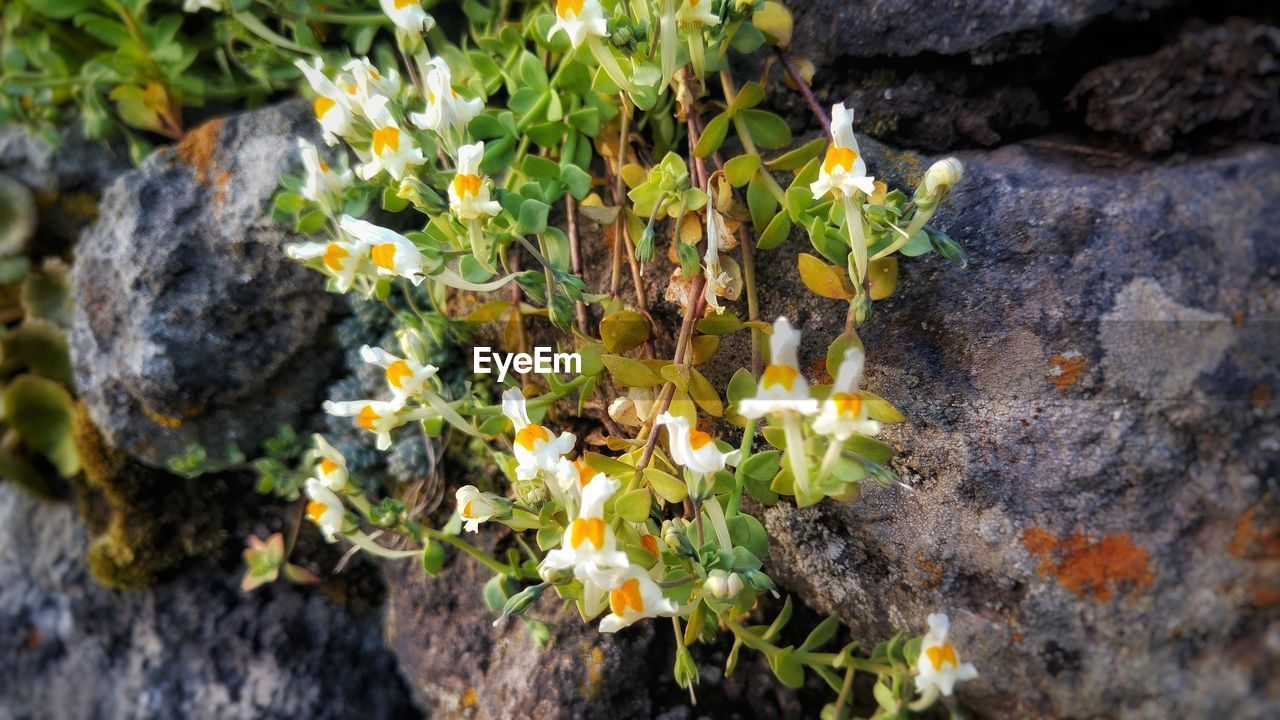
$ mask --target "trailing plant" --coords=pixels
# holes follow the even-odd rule
[[[954,158],[933,165],[910,196],[870,177],[845,106],[833,106],[830,121],[809,91],[803,66],[788,55],[791,16],[772,0],[498,2],[468,0],[461,36],[445,38],[417,2],[382,3],[395,27],[396,56],[299,60],[328,150],[299,141],[305,175],[284,179],[275,214],[313,239],[286,247],[289,255],[327,275],[332,289],[384,301],[402,294],[395,345],[362,347],[362,358],[386,377],[385,394],[326,402],[326,410],[371,434],[380,450],[393,449],[409,429],[487,448],[502,480],[457,488],[452,516],[438,528],[397,498],[377,496],[352,473],[344,455],[319,435],[303,466],[306,513],[330,542],[342,540],[381,558],[420,557],[426,573],[440,572],[447,552],[462,552],[495,573],[483,595],[500,617],[520,616],[537,638],[547,629],[525,613],[550,592],[610,633],[651,617],[669,618],[676,642],[675,679],[692,693],[699,674],[689,646],[731,634],[730,674],[743,647],[763,653],[781,682],[796,687],[812,672],[836,692],[823,717],[849,718],[856,672],[873,674],[877,718],[902,717],[950,696],[955,682],[977,675],[949,643],[946,615],[930,616],[928,634],[908,640],[902,633],[861,656],[857,643],[824,652],[839,624],[827,619],[799,645],[781,645],[791,605],[766,625],[745,620],[774,583],[761,569],[769,539],[761,523],[741,507],[744,493],[766,505],[790,496],[798,506],[855,499],[866,485],[897,482],[888,464],[895,450],[876,438],[883,424],[904,420],[886,400],[859,387],[866,352],[855,329],[896,285],[896,258],[934,252],[960,259],[959,246],[927,223],[963,170]],[[793,228],[802,228],[816,254],[800,253],[798,275],[812,292],[847,303],[847,326],[826,351],[830,385],[811,385],[798,359],[800,334],[785,317],[767,323],[758,316],[755,257],[790,240]],[[475,377],[446,385],[426,351],[445,328],[459,322],[497,326],[510,349],[527,351],[534,324],[556,327],[561,349],[579,354],[579,370],[513,379],[495,404]],[[765,109],[765,79],[736,85],[731,54],[769,49],[801,93],[826,134],[796,147],[786,121]],[[660,242],[673,266],[665,295],[682,317],[670,357],[659,353],[657,339],[670,334],[650,317],[643,276],[653,271]],[[592,293],[582,278],[583,222],[596,225],[611,245],[608,292]],[[699,368],[722,344],[739,338],[752,344],[752,361],[719,390]],[[608,435],[598,453],[581,447],[565,426],[596,397]],[[512,545],[494,557],[464,539],[487,522],[514,530]],[[378,224],[360,218],[374,201],[396,217]],[[742,427],[741,440],[733,445],[701,428]],[[429,302],[414,303],[413,289],[424,289]],[[745,321],[729,307],[744,298]],[[629,273],[633,297],[621,290]]]

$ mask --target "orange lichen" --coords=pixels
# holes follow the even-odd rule
[[[1255,505],[1241,515],[1236,524],[1234,536],[1226,549],[1233,557],[1254,559],[1280,558],[1280,524],[1273,522],[1258,522],[1257,516],[1262,506]]]
[[[1271,401],[1273,394],[1269,386],[1260,383],[1251,390],[1249,397],[1250,404],[1256,408],[1260,408],[1264,407]]]
[[[187,133],[175,147],[176,156],[183,162],[192,167],[199,182],[207,185],[214,176],[215,163],[214,157],[219,147],[219,137],[223,122],[219,117],[203,124]]]
[[[1068,353],[1054,355],[1051,359],[1051,369],[1045,376],[1056,388],[1063,390],[1076,384],[1081,378],[1087,369],[1087,362],[1081,354]]]
[[[462,708],[467,709],[477,706],[478,699],[476,691],[473,687],[468,687],[464,692],[461,701]]]
[[[941,583],[943,576],[943,571],[940,564],[920,554],[916,555],[916,561],[921,570],[927,574],[923,584],[925,588],[930,589],[938,587]]]
[[[1095,542],[1090,540],[1079,530],[1064,538],[1059,538],[1040,528],[1031,527],[1022,534],[1022,543],[1028,552],[1041,558],[1036,570],[1041,577],[1052,577],[1078,597],[1106,601],[1120,592],[1131,594],[1150,585],[1154,577],[1148,553],[1133,543],[1128,533],[1105,536]]]

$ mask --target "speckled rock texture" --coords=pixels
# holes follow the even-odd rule
[[[376,615],[334,603],[316,589],[301,589],[279,583],[246,595],[238,588],[238,571],[208,564],[192,567],[171,581],[151,589],[128,592],[106,590],[89,579],[83,557],[88,538],[69,505],[38,503],[11,485],[0,485],[0,717],[21,720],[77,718],[125,719],[211,718],[417,718],[392,658],[382,644]]]
[[[75,311],[71,348],[77,384],[93,419],[111,445],[157,467],[197,442],[215,459],[225,456],[232,442],[247,452],[318,402],[316,391],[329,376],[337,354],[326,350],[332,297],[325,293],[322,278],[285,257],[282,247],[290,235],[267,215],[281,175],[296,159],[295,137],[312,137],[315,125],[301,100],[210,122],[191,132],[181,144],[157,151],[136,170],[121,177],[104,195],[98,222],[83,234],[73,272]]]
[[[767,568],[817,610],[839,614],[858,637],[883,640],[898,628],[923,628],[929,611],[950,611],[957,642],[983,675],[958,691],[963,702],[989,717],[1275,717],[1280,711],[1280,566],[1278,481],[1280,350],[1276,332],[1280,243],[1280,147],[1257,145],[1178,163],[1112,162],[1094,155],[1015,145],[992,152],[960,152],[967,173],[934,222],[969,249],[967,268],[932,256],[902,261],[898,294],[879,304],[861,334],[868,348],[868,386],[901,408],[908,421],[884,436],[902,451],[894,465],[906,487],[872,488],[851,504],[828,501],[802,512],[785,503],[762,511],[772,542]],[[819,370],[826,345],[839,332],[844,306],[807,293],[792,270],[805,238],[797,237],[760,263],[763,315],[785,313],[806,332],[801,364]],[[874,174],[913,185],[930,159],[867,142],[863,149]],[[714,361],[725,374],[746,360],[736,346]]]

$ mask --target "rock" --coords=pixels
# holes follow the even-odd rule
[[[1176,164],[1122,162],[1059,138],[961,155],[966,177],[934,222],[969,250],[967,269],[932,256],[902,260],[898,293],[877,305],[861,334],[868,348],[868,387],[900,407],[908,421],[883,436],[901,451],[894,467],[908,487],[872,487],[850,504],[828,501],[800,512],[787,502],[762,511],[772,544],[766,569],[820,612],[838,613],[869,644],[904,628],[923,632],[928,612],[948,610],[960,650],[982,673],[958,692],[969,707],[993,717],[1276,717],[1280,712],[1280,567],[1276,388],[1280,387],[1280,349],[1275,331],[1280,244],[1280,148],[1260,144]],[[805,291],[793,267],[807,241],[800,235],[758,259],[763,318],[785,313],[806,332],[801,362],[818,369],[826,346],[840,330],[846,307]],[[913,186],[930,160],[868,141],[862,146],[873,174]],[[706,372],[717,387],[747,361],[744,339],[725,343]]]
[[[178,146],[157,151],[136,170],[121,177],[104,195],[99,221],[83,235],[72,275],[76,310],[70,345],[79,393],[108,443],[158,467],[194,443],[203,446],[214,460],[227,455],[231,442],[248,451],[317,402],[317,390],[329,374],[336,353],[326,351],[332,297],[325,293],[321,277],[285,257],[282,246],[291,236],[267,216],[281,174],[296,158],[295,136],[314,137],[314,123],[301,100],[210,122],[194,130]]]
[[[1273,59],[1280,50],[1280,27],[1234,18],[1222,25],[1189,29],[1152,55],[1117,60],[1090,71],[1081,79],[1068,98],[1072,105],[1083,104],[1086,124],[1096,130],[1123,134],[1138,143],[1146,153],[1170,150],[1177,138],[1213,129],[1220,135],[1258,139],[1280,135],[1280,68]]]
[[[207,565],[191,569],[164,586],[128,593],[104,589],[89,579],[83,559],[86,536],[68,504],[39,503],[9,485],[0,485],[0,716],[17,720],[80,717],[113,718],[414,717],[414,712],[392,658],[381,643],[375,614],[353,613],[313,590],[277,583],[245,595],[238,587],[238,571]]]
[[[794,48],[799,54],[811,57],[822,64],[839,57],[909,56],[931,53],[952,55],[971,52],[1002,38],[1039,34],[1044,35],[1078,30],[1088,23],[1109,15],[1141,19],[1151,10],[1171,4],[1166,0],[1036,0],[1014,3],[1005,0],[981,0],[946,6],[924,0],[799,0],[789,4],[794,14]]]

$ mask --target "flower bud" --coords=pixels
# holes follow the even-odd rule
[[[677,518],[663,522],[662,530],[662,539],[666,544],[678,557],[696,557],[696,552],[684,531],[687,524],[683,519]]]
[[[736,599],[743,589],[743,581],[737,573],[730,573],[720,569],[711,570],[704,584],[704,590],[710,597],[721,600],[731,600]]]
[[[400,183],[396,190],[397,197],[409,201],[417,209],[425,213],[434,214],[442,213],[448,209],[448,204],[435,190],[413,176],[406,176]]]
[[[956,158],[950,157],[936,162],[926,171],[923,182],[925,193],[929,195],[946,192],[952,187],[959,182],[963,174],[963,164]]]
[[[548,586],[545,582],[526,588],[508,599],[503,608],[502,613],[503,618],[514,615],[519,616],[528,610],[541,596]]]
[[[758,570],[749,569],[742,571],[741,575],[751,587],[758,591],[776,592],[776,586],[769,576]]]
[[[538,566],[539,577],[546,583],[553,585],[557,585],[565,583],[573,579],[573,567],[550,567],[544,563]]]
[[[655,248],[655,234],[651,224],[646,226],[639,240],[636,244],[636,251],[637,259],[641,262],[647,262],[653,259]]]

